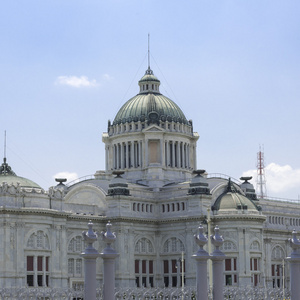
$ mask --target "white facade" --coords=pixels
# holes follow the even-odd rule
[[[257,200],[252,185],[246,179],[245,183],[230,180],[229,176],[212,176],[203,171],[193,172],[196,168],[196,150],[198,135],[174,102],[159,93],[159,81],[149,68],[139,83],[140,93],[131,99],[121,108],[113,122],[108,124],[108,130],[102,137],[106,151],[106,171],[96,171],[94,177],[65,186],[62,182],[45,192],[38,185],[24,178],[15,175],[4,159],[1,169],[0,186],[0,287],[38,286],[69,287],[83,284],[83,261],[80,255],[84,246],[81,234],[91,219],[97,232],[103,231],[109,219],[117,236],[114,246],[119,255],[116,261],[116,284],[123,287],[144,286],[180,286],[182,270],[180,260],[183,251],[185,262],[184,274],[186,285],[195,285],[196,265],[192,255],[198,250],[194,238],[200,223],[205,222],[204,228],[208,231],[218,225],[225,240],[222,250],[227,256],[224,266],[224,284],[228,285],[282,287],[283,260],[291,251],[287,243],[293,229],[300,228],[300,206],[296,203],[263,199]],[[102,260],[97,261],[97,283],[102,284]],[[94,246],[100,251],[105,247],[99,240]],[[290,283],[287,275],[285,284]],[[286,264],[286,275],[289,268]]]

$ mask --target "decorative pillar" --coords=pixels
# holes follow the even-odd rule
[[[130,162],[131,163],[130,167],[133,168],[134,168],[134,141],[131,141],[130,152],[131,157]]]
[[[208,298],[208,292],[207,271],[207,262],[210,257],[208,253],[203,249],[204,245],[206,244],[208,240],[206,236],[204,236],[203,231],[203,227],[201,224],[198,229],[199,231],[198,235],[194,235],[195,241],[199,247],[199,250],[192,257],[196,260],[197,264],[196,276],[197,300],[207,300]]]
[[[125,156],[126,162],[126,168],[129,169],[129,145],[128,147],[129,142],[127,140],[126,145],[126,155],[125,153],[126,158]]]
[[[299,283],[300,273],[300,241],[296,236],[297,233],[294,229],[292,233],[292,238],[289,239],[289,244],[293,251],[292,252],[289,258],[288,256],[287,259],[290,263],[290,274],[291,294],[291,300],[296,300],[300,299],[300,287]]]
[[[112,247],[111,249],[111,244],[115,241],[116,237],[115,233],[111,233],[111,226],[112,226],[110,222],[109,221],[106,225],[106,232],[101,232],[102,237],[103,241],[107,244],[107,246],[100,254],[103,260],[104,269],[103,270],[104,283],[103,286],[103,300],[114,300],[115,298],[114,292],[115,286],[115,258],[119,256],[119,255]],[[91,299],[89,298],[85,298],[89,300]]]
[[[90,221],[88,224],[88,231],[83,231],[82,234],[83,238],[87,243],[87,247],[84,251],[80,256],[83,257],[84,261],[84,276],[85,280],[84,285],[84,299],[95,300],[96,300],[96,259],[100,256],[98,251],[93,247],[93,242],[97,241],[98,235],[93,231],[92,226],[93,228],[93,223]]]
[[[142,168],[142,141],[140,141],[139,144],[139,167]]]
[[[120,145],[121,149],[120,147],[121,155],[121,169],[124,169],[124,147],[123,142],[120,143],[121,147]]]
[[[175,142],[174,141],[170,142],[172,143],[172,160],[171,165],[174,169],[175,165]]]
[[[219,250],[220,246],[224,243],[224,241],[223,237],[219,235],[219,230],[218,226],[216,226],[214,232],[215,230],[215,235],[210,237],[211,238],[211,242],[215,247],[215,249],[211,255],[212,264],[213,270],[213,299],[216,300],[222,300],[224,299],[223,294],[223,281],[224,283],[223,276],[223,262],[225,258],[225,255]]]

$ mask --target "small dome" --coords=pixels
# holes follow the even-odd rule
[[[36,188],[41,189],[41,187],[39,185],[32,181],[28,179],[18,176],[14,173],[12,169],[6,162],[6,158],[4,158],[4,162],[2,164],[0,168],[0,184],[1,184],[5,182],[9,185],[13,185],[12,184],[16,186],[19,185],[20,187],[29,188]]]
[[[231,181],[230,178],[226,189],[216,200],[213,206],[212,205],[212,210],[222,211],[235,210],[242,210],[255,211],[259,211],[259,207],[250,199],[243,195],[234,185]]]
[[[135,96],[126,102],[117,113],[115,118],[113,124],[117,124],[129,122],[135,122],[139,121],[144,122],[147,120],[151,123],[156,123],[160,121],[177,122],[185,124],[188,124],[187,120],[185,116],[179,106],[170,99],[166,97],[159,92],[159,88],[160,82],[154,74],[150,68],[148,68],[145,74],[139,82],[140,90],[139,94]]]

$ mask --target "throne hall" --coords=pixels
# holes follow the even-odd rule
[[[105,147],[105,170],[96,170],[94,175],[68,183],[64,178],[56,178],[57,185],[44,190],[34,182],[13,172],[13,164],[5,156],[0,171],[0,287],[73,287],[83,284],[83,259],[79,256],[85,247],[81,234],[87,227],[90,219],[94,224],[94,230],[105,231],[106,222],[110,221],[117,236],[113,247],[119,254],[116,263],[116,285],[120,287],[180,287],[182,274],[186,286],[196,286],[196,262],[191,256],[198,250],[194,238],[200,223],[209,235],[217,224],[225,241],[221,249],[226,255],[223,273],[224,285],[282,287],[284,279],[286,287],[289,283],[289,276],[283,276],[284,260],[291,251],[287,243],[293,229],[300,229],[299,204],[287,201],[279,201],[257,197],[250,177],[241,177],[238,181],[229,175],[210,173],[197,167],[196,149],[199,136],[194,130],[193,123],[176,103],[160,93],[160,81],[149,67],[138,83],[138,93],[126,102],[107,125],[107,131],[101,136]],[[103,266],[100,258],[97,262],[97,282],[102,286],[103,276]],[[100,252],[105,247],[99,239],[95,246]],[[289,274],[289,265],[285,264],[285,274]],[[196,110],[193,118],[199,117]],[[206,250],[211,251],[208,244]],[[184,260],[182,269],[182,256]]]

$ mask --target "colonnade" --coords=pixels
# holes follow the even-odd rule
[[[121,169],[140,168],[144,167],[148,164],[149,160],[148,156],[149,154],[148,143],[150,141],[147,140],[145,145],[141,140],[137,140],[133,141],[128,141],[124,142],[116,143],[112,145],[111,153],[112,157],[112,169]],[[191,169],[191,153],[190,149],[191,147],[189,143],[185,142],[170,140],[166,140],[168,141],[164,141],[164,147],[162,147],[163,144],[158,148],[160,153],[156,156],[159,157],[157,163],[161,163],[161,164],[166,167],[187,169]],[[106,160],[108,163],[109,153],[109,147],[106,147]],[[145,147],[145,157],[142,155]]]
[[[116,169],[122,169],[137,168],[142,167],[142,141],[125,141],[127,142],[118,143],[113,145],[113,168]]]
[[[190,167],[190,145],[187,143],[182,142],[178,141],[165,141],[165,165],[168,167],[186,168],[189,169]]]

